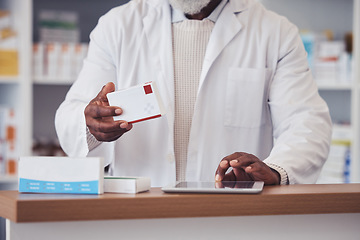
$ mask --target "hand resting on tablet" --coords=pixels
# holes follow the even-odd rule
[[[215,174],[215,181],[219,182],[220,181],[263,181],[265,185],[280,185],[280,176],[278,172],[272,169],[254,155],[242,152],[236,152],[232,154],[223,158],[219,164]],[[231,166],[232,170],[230,172],[226,173]]]

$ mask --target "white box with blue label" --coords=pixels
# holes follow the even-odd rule
[[[81,194],[103,194],[103,190],[104,168],[103,159],[99,157],[88,157],[84,158],[68,157],[21,157],[19,161],[19,170],[18,174],[19,182],[19,192],[40,193],[58,193]]]

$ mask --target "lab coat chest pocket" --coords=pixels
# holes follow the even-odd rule
[[[271,73],[270,69],[234,68],[230,68],[228,74],[228,79],[226,89],[225,111],[224,116],[224,125],[232,127],[257,128],[266,123],[269,114],[268,105],[268,84]]]

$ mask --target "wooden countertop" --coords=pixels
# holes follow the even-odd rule
[[[233,216],[266,215],[309,214],[344,213],[360,213],[360,184],[345,184],[323,185],[308,185],[266,186],[261,194],[165,194],[158,188],[153,188],[148,192],[136,194],[114,194],[108,193],[101,195],[76,195],[54,194],[26,194],[15,191],[0,191],[0,216],[9,219],[14,222],[35,222],[58,221],[129,219],[158,218],[199,217]]]

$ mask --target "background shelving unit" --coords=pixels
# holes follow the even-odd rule
[[[56,135],[54,125],[54,118],[56,109],[63,100],[71,84],[54,79],[51,83],[32,78],[32,44],[39,40],[37,29],[37,17],[40,10],[69,10],[79,12],[79,24],[81,31],[81,42],[88,42],[89,34],[96,24],[99,17],[113,7],[128,1],[126,0],[89,0],[85,1],[75,0],[1,0],[0,8],[8,8],[12,11],[15,21],[15,28],[19,36],[20,72],[18,77],[0,77],[0,104],[7,104],[13,106],[18,113],[19,125],[19,134],[21,138],[19,155],[31,155],[33,140],[41,138],[56,140]],[[319,85],[320,93],[328,103],[334,121],[351,122],[352,130],[352,182],[360,182],[360,45],[360,0],[320,0],[316,1],[308,0],[301,1],[291,0],[259,0],[268,8],[286,16],[301,29],[310,29],[318,32],[328,28],[334,29],[335,38],[340,38],[346,32],[353,31],[354,35],[354,82],[347,84],[326,84]]]
[[[17,46],[19,61],[19,72],[18,76],[13,76],[9,77],[5,76],[0,76],[0,105],[4,105],[12,108],[15,110],[17,118],[17,136],[19,139],[19,143],[18,156],[31,155],[32,135],[32,90],[31,67],[32,39],[31,40],[32,24],[32,1],[22,0],[0,0],[0,8],[11,11],[13,23],[13,27],[17,34],[18,42],[18,48]],[[11,190],[17,188],[17,176],[0,176],[0,190]],[[0,240],[5,240],[5,219],[0,218]]]
[[[352,156],[354,160],[352,167],[354,174],[351,179],[354,182],[360,182],[360,0],[354,0],[353,6],[354,12],[353,16],[354,48],[354,52],[353,56],[355,64],[353,69],[354,73],[353,91],[352,98],[353,105],[352,112],[352,122],[355,123],[353,129],[354,136],[353,137],[354,144],[353,144],[351,149],[353,154]]]
[[[340,81],[337,83],[319,83],[319,93],[328,104],[333,122],[337,123],[341,122],[350,123],[352,132],[351,141],[351,182],[360,182],[360,139],[360,103],[359,92],[360,76],[359,72],[360,64],[360,58],[359,54],[360,48],[360,0],[346,0],[342,1],[332,0],[321,0],[315,1],[307,0],[303,1],[289,0],[260,0],[267,8],[285,16],[302,30],[304,29],[319,33],[329,29],[333,31],[335,40],[343,40],[343,36],[348,32],[353,32],[353,57],[354,61],[353,68],[353,78],[352,82]]]
[[[71,85],[71,82],[58,79],[33,79],[33,117],[34,121],[33,128],[33,139],[44,139],[48,141],[56,141],[57,138],[54,125],[54,119],[56,110],[64,98]],[[40,11],[45,10],[78,11],[79,17],[80,38],[81,42],[89,42],[89,34],[96,25],[99,17],[104,14],[113,7],[114,7],[129,1],[127,0],[104,0],[100,2],[97,0],[87,0],[86,2],[77,0],[64,0],[60,1],[52,0],[33,0],[33,9],[32,13],[33,19],[33,27],[32,38],[33,42],[39,42],[38,25],[38,18]],[[51,102],[47,100],[51,98]]]
[[[0,76],[0,84],[7,84],[18,83],[18,77],[16,76]]]
[[[16,114],[17,134],[16,134],[19,142],[18,155],[31,155],[32,123],[32,105],[31,98],[32,94],[31,65],[32,42],[31,37],[32,15],[31,16],[32,2],[30,1],[16,0],[2,0],[0,3],[0,8],[11,11],[12,26],[17,35],[17,47],[19,62],[19,72],[18,76],[0,76],[0,104],[13,108]],[[7,177],[7,176],[1,179],[14,179],[11,177]]]

